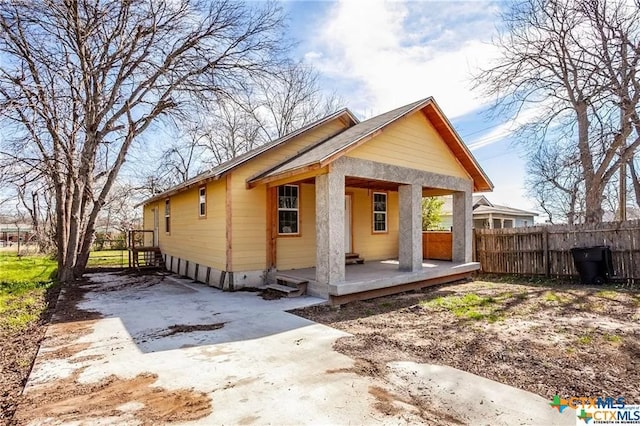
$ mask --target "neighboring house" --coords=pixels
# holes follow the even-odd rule
[[[432,98],[427,98],[361,122],[346,108],[272,142],[244,154],[144,202],[144,228],[154,230],[154,243],[160,246],[168,269],[220,288],[229,289],[261,285],[276,279],[275,274],[283,272],[309,281],[308,293],[330,298],[333,303],[339,303],[354,294],[369,298],[376,291],[400,291],[406,285],[427,280],[447,282],[478,269],[478,263],[472,263],[471,236],[472,191],[491,191],[492,184]],[[423,196],[453,194],[453,262],[444,262],[442,267],[422,267],[421,200]],[[364,265],[345,266],[346,257],[367,261]]]
[[[494,204],[489,201],[484,195],[473,195],[473,228],[480,228],[493,229],[504,228],[525,227],[534,225],[534,218],[538,213],[528,211]],[[442,220],[440,226],[445,229],[449,229],[452,225],[452,200],[446,197],[442,209]]]
[[[34,236],[32,226],[28,224],[17,224],[0,224],[0,247],[7,246],[11,246],[19,242],[27,242],[31,240]]]

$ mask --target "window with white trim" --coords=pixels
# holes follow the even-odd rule
[[[165,202],[165,232],[168,233],[170,232],[170,199],[166,199]]]
[[[204,186],[199,188],[199,216],[201,217],[205,217],[206,215],[206,186],[205,188]]]
[[[387,232],[387,194],[382,192],[373,192],[373,232]]]
[[[283,185],[278,187],[278,234],[299,234],[299,185]]]

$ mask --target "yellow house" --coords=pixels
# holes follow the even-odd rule
[[[492,184],[432,98],[426,98],[361,122],[346,108],[277,140],[242,155],[144,202],[144,228],[154,230],[154,244],[160,247],[167,269],[222,289],[262,286],[279,279],[288,282],[308,282],[307,292],[341,304],[354,298],[369,297],[458,279],[480,268],[471,255],[472,193],[492,190]],[[422,196],[453,194],[452,262],[424,262],[422,254],[421,203]]]

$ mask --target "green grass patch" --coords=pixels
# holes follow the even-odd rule
[[[551,291],[544,293],[544,300],[550,302],[560,302],[562,298],[555,293]]]
[[[577,339],[578,343],[584,345],[588,345],[592,343],[593,339],[591,336],[587,335],[582,335],[584,336],[581,336]]]
[[[614,334],[606,334],[605,336],[605,340],[611,343],[616,344],[621,344],[622,342],[622,337],[618,335]]]
[[[6,330],[16,332],[26,328],[29,324],[37,320],[45,307],[44,299],[47,289],[53,285],[57,266],[55,260],[44,256],[18,256],[14,253],[0,253],[0,330]]]
[[[565,303],[569,301],[569,298],[558,294],[553,291],[548,291],[544,293],[543,297],[544,301],[552,303]]]
[[[502,296],[498,299],[488,296],[483,296],[473,293],[469,293],[462,296],[442,296],[426,301],[421,301],[420,305],[424,307],[442,309],[449,311],[457,317],[472,320],[486,320],[490,322],[495,322],[504,319],[503,316],[495,313],[500,306],[500,302],[507,298]]]
[[[0,283],[38,282],[42,283],[51,281],[55,276],[57,265],[55,260],[45,256],[19,256],[15,253],[0,253]]]
[[[618,292],[611,290],[601,290],[596,293],[596,296],[613,300],[617,300],[616,299],[618,295]]]

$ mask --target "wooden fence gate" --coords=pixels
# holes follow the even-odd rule
[[[500,229],[474,229],[475,260],[480,262],[482,271],[488,273],[501,273],[527,275],[540,275],[552,277],[577,276],[570,250],[575,247],[609,246],[611,248],[615,278],[633,284],[640,283],[640,220],[620,222],[609,222],[596,225],[558,225]]]

